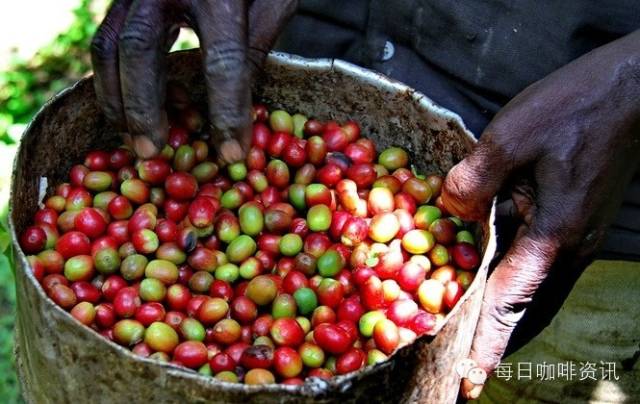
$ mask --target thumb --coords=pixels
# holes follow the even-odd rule
[[[513,155],[508,155],[505,150],[494,143],[489,134],[484,134],[473,150],[471,154],[455,166],[448,174],[444,182],[441,196],[446,209],[454,215],[469,221],[476,221],[483,220],[488,214],[493,200],[514,167],[514,160]]]
[[[530,228],[521,228],[520,235],[488,279],[482,307],[471,350],[470,357],[486,374],[491,374],[497,367],[504,353],[513,330],[523,316],[527,306],[538,287],[545,278],[557,256],[560,245],[558,238],[549,235],[555,232],[542,232],[535,224]],[[482,385],[475,385],[463,379],[460,392],[467,399],[477,399],[482,389]]]

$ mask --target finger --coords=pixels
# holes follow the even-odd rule
[[[504,354],[506,357],[527,344],[549,325],[562,306],[580,275],[592,260],[579,257],[574,253],[567,253],[563,251],[556,259],[547,276],[537,289],[523,317],[515,328],[510,338]]]
[[[559,240],[552,232],[544,231],[534,221],[533,226],[519,232],[519,236],[489,278],[486,288],[481,311],[470,355],[480,368],[489,374],[495,370],[504,353],[513,330],[524,314],[527,305],[540,284],[544,280],[557,256],[560,246]],[[462,394],[466,399],[476,399],[482,389],[463,383]]]
[[[251,101],[247,57],[247,1],[229,0],[214,0],[216,1],[199,2],[194,17],[201,45],[207,91],[209,115],[212,128],[212,139],[223,162],[230,163],[243,159],[246,151],[241,143],[236,140],[250,137],[251,122],[250,111]]]
[[[167,41],[170,22],[164,17],[166,2],[153,0],[140,0],[133,3],[119,38],[119,54],[121,86],[124,108],[128,129],[132,136],[134,149],[139,156],[147,158],[155,154],[163,147],[168,135],[168,127],[166,114],[164,110],[165,68],[164,48]],[[176,15],[175,10],[171,11],[170,15]]]
[[[298,0],[255,0],[251,6],[249,12],[249,39],[248,60],[250,67],[250,77],[254,78],[257,73],[261,70],[265,59],[285,25],[294,14],[298,5]]]
[[[127,129],[121,95],[118,60],[118,37],[124,25],[132,0],[123,0],[114,2],[92,40],[91,45],[91,56],[94,73],[94,84],[97,100],[102,107],[106,117],[114,126],[116,130],[123,131]]]
[[[512,169],[515,168],[514,159],[505,149],[497,145],[492,139],[490,134],[485,133],[470,155],[455,166],[448,174],[443,185],[442,196],[443,201],[448,211],[464,220],[479,221],[487,217],[492,201],[508,177]]]
[[[297,0],[257,0],[252,3],[249,12],[249,43],[247,57],[250,84],[254,82],[256,75],[261,71],[265,59],[280,33],[297,8]],[[251,133],[248,129],[236,135],[236,141],[226,141],[221,144],[219,153],[223,164],[231,162],[239,156],[243,156],[251,144]]]

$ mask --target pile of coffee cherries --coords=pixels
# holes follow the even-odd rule
[[[436,329],[472,281],[480,260],[472,234],[459,219],[448,215],[439,198],[442,176],[421,176],[410,169],[407,151],[393,146],[377,154],[373,141],[362,137],[357,122],[323,122],[281,110],[269,112],[264,105],[255,105],[252,144],[245,161],[219,168],[206,142],[183,126],[173,125],[167,145],[156,158],[141,161],[127,147],[88,153],[83,164],[72,166],[68,183],[59,184],[35,214],[34,222],[19,239],[35,277],[49,297],[79,322],[138,355],[183,366],[228,382],[301,384],[308,377],[329,378],[386,360],[395,350]]]

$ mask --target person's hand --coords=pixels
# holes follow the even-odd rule
[[[640,152],[640,34],[634,33],[582,57],[527,88],[503,108],[486,129],[471,155],[454,167],[445,180],[442,196],[446,209],[466,220],[482,220],[486,218],[493,198],[501,191],[511,192],[511,209],[520,222],[512,244],[489,277],[479,320],[470,355],[475,364],[489,374],[496,369],[518,324],[514,337],[524,328],[525,338],[531,338],[545,326],[558,309],[580,273],[593,257],[621,201],[623,191],[637,168]],[[465,399],[476,399],[483,387],[464,378],[460,390]],[[530,321],[538,321],[538,326],[525,325]]]
[[[203,55],[203,66],[208,94],[208,111],[212,138],[222,160],[228,163],[242,159],[250,141],[251,107],[250,80],[262,64],[284,24],[296,9],[297,1],[293,0],[162,0],[115,0],[92,42],[92,60],[95,72],[94,82],[97,96],[107,118],[131,143],[138,155],[145,158],[156,154],[165,143],[168,135],[167,117],[164,111],[165,89],[165,54],[175,40],[180,26],[185,25],[192,27],[199,37]]]

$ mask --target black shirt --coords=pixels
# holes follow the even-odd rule
[[[422,92],[439,104],[461,115],[470,130],[478,136],[496,112],[522,89],[585,53],[640,28],[640,0],[462,0],[300,0],[299,12],[291,21],[281,37],[277,47],[282,50],[308,57],[327,57],[338,58],[379,71],[401,81]],[[605,247],[610,251],[640,256],[640,181],[636,180],[627,196],[620,223],[611,232]]]

